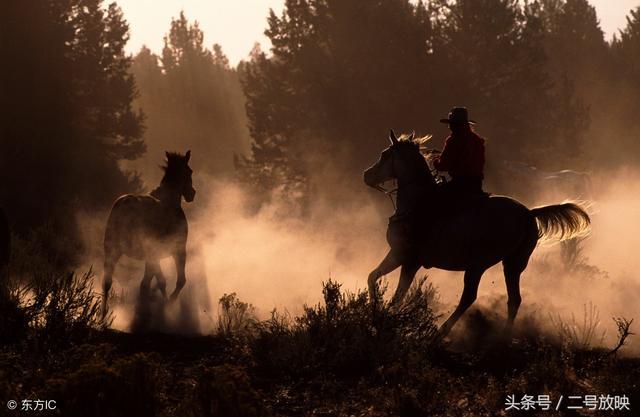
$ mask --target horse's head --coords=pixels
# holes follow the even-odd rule
[[[389,134],[390,146],[382,152],[379,159],[370,167],[364,173],[364,182],[369,186],[376,187],[385,182],[392,179],[396,179],[400,182],[410,182],[422,177],[430,172],[428,166],[420,150],[421,143],[425,142],[429,137],[415,139],[413,133],[410,135],[403,135],[397,139],[392,129]],[[433,182],[433,179],[429,173],[429,179]]]
[[[178,190],[186,202],[192,202],[195,197],[196,191],[193,186],[192,181],[192,170],[189,166],[190,155],[190,149],[184,155],[172,152],[166,152],[166,166],[164,167],[165,175],[163,179],[163,183],[169,183]]]

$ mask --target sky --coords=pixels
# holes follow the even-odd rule
[[[271,45],[264,34],[269,9],[273,9],[278,15],[282,11],[284,0],[115,0],[123,9],[126,18],[130,25],[130,40],[127,47],[128,52],[136,53],[143,44],[155,52],[160,52],[163,45],[163,36],[167,33],[171,19],[179,14],[182,9],[190,21],[197,20],[205,36],[205,44],[210,47],[215,43],[221,44],[230,61],[234,65],[242,59],[246,58],[255,42],[259,42],[265,50]],[[626,26],[626,17],[630,9],[640,6],[640,0],[590,0],[597,10],[602,28],[609,40],[620,28]]]

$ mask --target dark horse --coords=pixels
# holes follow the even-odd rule
[[[564,240],[586,232],[591,224],[588,214],[576,204],[568,203],[529,209],[514,199],[502,196],[481,197],[472,208],[444,218],[446,213],[433,211],[441,192],[420,149],[421,140],[414,139],[413,135],[397,139],[391,130],[390,135],[391,146],[383,151],[378,161],[364,172],[364,183],[377,189],[383,182],[393,179],[397,180],[397,204],[396,215],[412,220],[411,226],[423,224],[413,242],[399,242],[390,225],[387,236],[391,249],[377,268],[370,273],[368,280],[369,292],[373,295],[379,278],[401,266],[400,280],[392,302],[400,302],[411,284],[418,269],[422,266],[454,271],[464,271],[464,289],[458,306],[440,329],[440,335],[446,335],[461,316],[475,301],[480,280],[486,269],[502,261],[508,295],[508,318],[505,330],[510,334],[521,300],[519,284],[520,278],[539,239],[543,237]]]
[[[176,287],[170,298],[174,301],[185,284],[186,247],[188,227],[186,218],[181,206],[181,199],[192,203],[196,192],[192,184],[192,171],[188,164],[190,157],[190,150],[184,155],[166,152],[166,164],[163,168],[165,173],[160,185],[148,195],[125,195],[118,198],[112,207],[105,231],[104,246],[105,253],[103,293],[103,311],[106,315],[108,294],[112,284],[112,276],[116,264],[122,255],[145,261],[145,271],[141,286],[141,295],[148,295],[152,278],[156,277],[161,294],[166,298],[166,281],[157,260],[170,256],[174,258],[177,272]]]

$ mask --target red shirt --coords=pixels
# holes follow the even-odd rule
[[[459,177],[478,177],[482,179],[485,160],[485,151],[484,144],[485,140],[474,132],[470,128],[452,134],[446,139],[443,151],[439,157],[434,160],[434,165],[437,170],[442,171],[447,171],[452,178]]]

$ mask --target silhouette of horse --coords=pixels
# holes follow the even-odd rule
[[[157,260],[170,256],[174,258],[177,274],[176,288],[171,295],[171,300],[175,300],[185,284],[186,246],[188,231],[187,221],[181,206],[181,199],[192,203],[196,192],[192,184],[192,171],[188,164],[190,157],[190,150],[185,155],[167,152],[164,176],[159,186],[148,195],[125,195],[118,198],[111,209],[105,232],[104,243],[105,258],[104,265],[103,300],[103,315],[107,312],[108,293],[111,287],[114,268],[121,256],[126,255],[132,258],[145,261],[145,270],[140,289],[141,297],[149,294],[151,280],[156,276],[159,289],[166,300],[166,281]]]
[[[508,296],[508,318],[504,330],[510,335],[521,301],[519,283],[521,274],[525,269],[532,253],[541,237],[565,240],[589,230],[590,220],[588,214],[576,204],[568,203],[529,209],[514,199],[502,196],[481,197],[473,204],[473,208],[442,218],[445,213],[437,212],[438,199],[440,191],[420,150],[421,140],[415,140],[413,135],[397,139],[391,130],[390,135],[391,146],[383,151],[378,161],[364,172],[364,183],[380,190],[380,184],[392,179],[397,179],[397,200],[395,217],[410,219],[409,230],[419,230],[413,242],[407,242],[406,235],[397,238],[391,224],[386,235],[391,249],[378,267],[369,274],[368,285],[371,296],[375,295],[377,279],[401,266],[400,279],[392,303],[400,302],[409,288],[418,269],[422,266],[454,271],[464,271],[464,289],[457,308],[440,328],[440,335],[446,335],[461,316],[475,301],[480,280],[485,270],[502,261]]]
[[[529,202],[533,202],[543,197],[546,201],[557,199],[580,201],[591,205],[595,199],[590,173],[571,170],[563,170],[555,172],[548,172],[526,163],[514,161],[503,161],[504,173],[510,180],[512,184],[517,184],[516,194]],[[575,238],[562,241],[560,245],[560,255],[566,265],[571,265],[576,259],[577,251],[582,238]],[[520,193],[526,190],[526,196]]]
[[[528,190],[529,194],[532,190],[536,193],[542,192],[560,198],[572,199],[581,201],[594,199],[594,193],[591,178],[588,173],[571,170],[564,170],[553,172],[544,171],[536,167],[522,162],[505,160],[501,163],[504,169],[504,175],[508,175],[514,183],[520,184],[520,188]]]
[[[10,256],[10,230],[8,221],[4,211],[0,208],[0,278],[3,277],[9,262]]]

